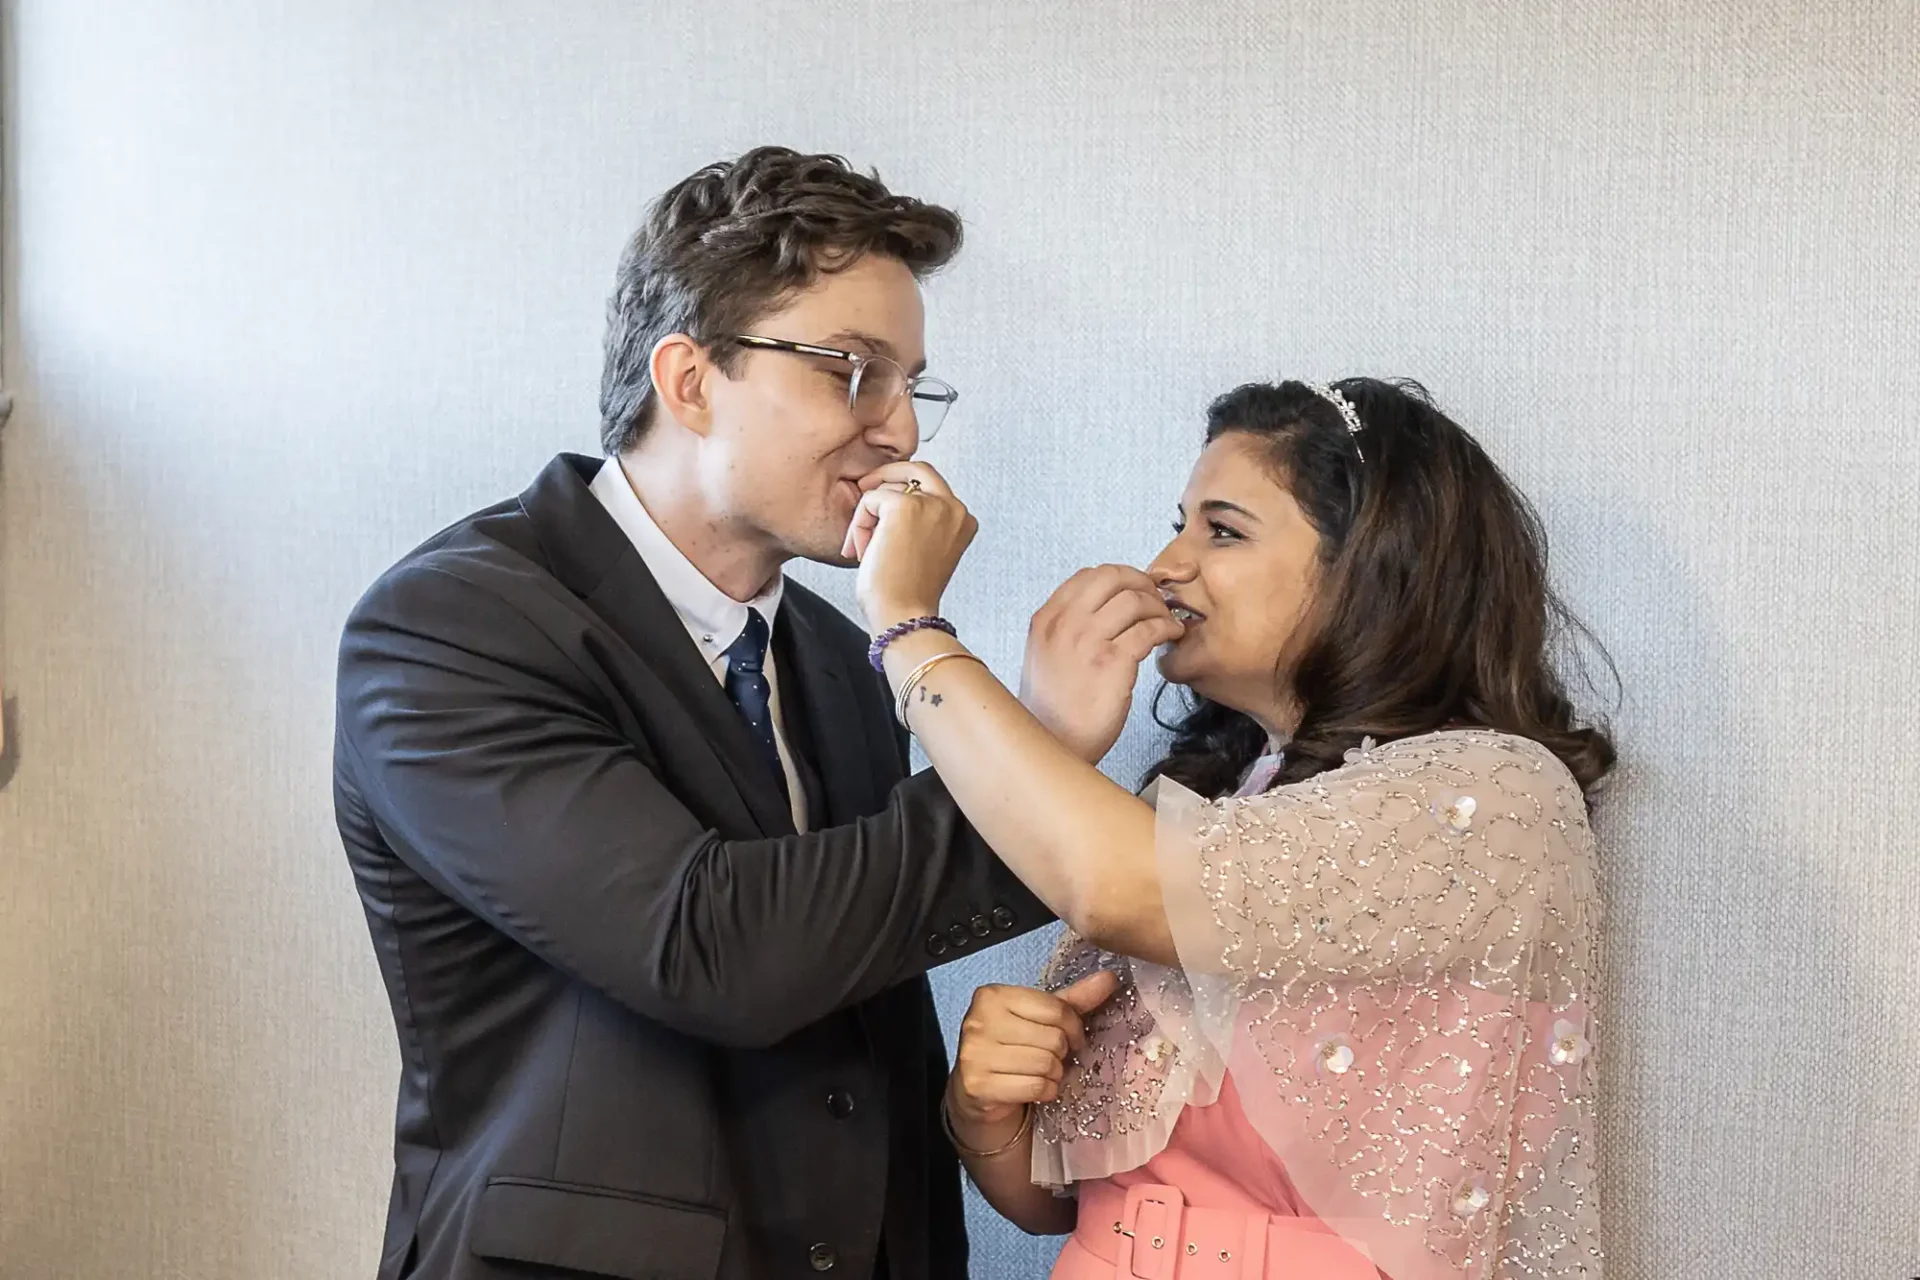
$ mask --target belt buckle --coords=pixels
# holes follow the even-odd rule
[[[1116,1273],[1118,1280],[1173,1280],[1179,1248],[1179,1239],[1184,1213],[1184,1196],[1176,1187],[1144,1183],[1128,1189],[1121,1220],[1115,1224],[1115,1231],[1130,1242],[1122,1248]]]

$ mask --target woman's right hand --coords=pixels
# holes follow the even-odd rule
[[[855,587],[858,601],[873,635],[907,619],[938,613],[946,587],[978,528],[978,523],[936,470],[924,463],[908,461],[885,465],[859,480],[862,495],[843,543],[843,555],[859,563]]]
[[[948,1090],[949,1117],[962,1144],[979,1150],[993,1150],[1007,1143],[1018,1129],[1027,1105],[1057,1099],[1068,1053],[1086,1048],[1084,1018],[1110,999],[1120,985],[1117,976],[1104,968],[1053,994],[1028,987],[993,985],[977,989],[961,1027],[958,1051]]]

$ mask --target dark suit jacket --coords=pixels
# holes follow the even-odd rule
[[[795,835],[787,806],[739,716],[629,542],[587,488],[597,460],[562,455],[522,495],[453,525],[387,571],[352,611],[339,656],[335,785],[336,814],[391,1002],[401,1051],[395,1175],[379,1277],[443,1280],[588,1275],[665,1280],[872,1274],[881,1239],[894,1280],[967,1273],[957,1162],[940,1137],[936,1109],[948,1064],[924,972],[931,966],[1046,923],[1047,913],[990,854],[931,772],[911,777],[886,688],[865,662],[865,634],[813,594],[790,583],[775,631],[785,717],[817,829]]]

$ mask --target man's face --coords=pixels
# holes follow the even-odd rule
[[[910,398],[901,397],[879,425],[861,426],[848,407],[850,365],[845,360],[739,347],[734,377],[715,377],[711,383],[711,422],[700,452],[701,483],[715,509],[737,534],[773,543],[784,555],[843,565],[841,546],[859,498],[857,479],[885,463],[912,456],[919,440]],[[822,273],[812,286],[751,325],[749,335],[892,358],[913,376],[924,366],[924,311],[918,285],[908,268],[895,259],[871,254],[838,273]]]

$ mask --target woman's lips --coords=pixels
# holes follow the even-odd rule
[[[1174,619],[1186,626],[1192,626],[1204,620],[1206,615],[1188,606],[1177,597],[1170,595],[1163,595],[1163,599]]]

